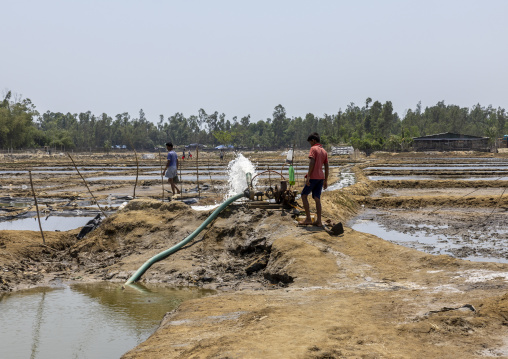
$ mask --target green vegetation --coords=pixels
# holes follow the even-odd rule
[[[323,144],[348,144],[367,152],[379,150],[398,151],[409,150],[413,137],[449,132],[489,137],[493,140],[508,133],[507,113],[503,108],[483,107],[479,104],[465,109],[455,105],[445,105],[443,101],[422,110],[420,102],[414,110],[409,109],[402,118],[394,112],[392,102],[381,103],[367,98],[363,107],[350,103],[345,110],[332,115],[325,114],[320,117],[310,113],[302,117],[288,118],[282,104],[275,107],[271,118],[255,122],[250,122],[250,115],[240,118],[226,119],[226,115],[217,113],[207,114],[202,108],[197,114],[186,117],[180,112],[166,118],[161,114],[157,123],[147,120],[142,109],[137,118],[131,118],[128,113],[117,114],[114,118],[104,113],[99,116],[93,115],[90,111],[78,114],[47,112],[40,115],[29,99],[12,99],[10,91],[0,103],[0,148],[4,150],[33,148],[47,146],[61,150],[108,150],[113,146],[125,146],[130,149],[149,150],[163,146],[168,140],[178,145],[196,143],[212,146],[231,144],[240,147],[252,149],[283,148],[294,144],[298,148],[307,148],[306,138],[311,131],[320,133]]]

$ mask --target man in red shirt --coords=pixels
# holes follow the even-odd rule
[[[309,159],[310,159],[308,172],[305,177],[305,186],[302,191],[301,196],[306,215],[306,219],[298,223],[302,225],[307,225],[322,226],[321,214],[322,210],[320,198],[322,190],[327,188],[327,181],[329,173],[328,158],[327,152],[324,149],[320,143],[320,136],[316,133],[312,133],[307,140],[310,143],[311,147],[309,154]],[[317,217],[314,223],[312,222],[308,200],[308,196],[312,191],[312,197],[315,201]],[[325,169],[324,174],[322,168],[324,164]]]

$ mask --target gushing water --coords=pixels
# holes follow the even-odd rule
[[[246,174],[250,173],[254,179],[253,186],[255,186],[258,178],[254,178],[256,171],[255,167],[250,160],[245,157],[240,153],[228,164],[228,191],[226,194],[225,199],[226,199],[235,195],[243,192],[248,186],[246,178]]]

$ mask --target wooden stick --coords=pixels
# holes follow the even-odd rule
[[[67,153],[68,156],[71,160],[77,172],[82,179],[84,183],[90,194],[96,203],[99,209],[105,217],[107,217],[106,213],[103,211],[99,204],[97,200],[91,191],[86,181],[79,171],[73,159],[70,154],[71,153]]]
[[[296,153],[294,147],[295,149],[295,144],[293,144],[293,149],[292,164],[296,163],[295,162]],[[297,182],[298,184],[298,174],[296,168],[294,168],[295,176],[295,187]]]
[[[162,167],[161,152],[159,147],[158,151],[159,155],[160,168],[161,170],[161,174],[162,192],[162,201],[164,202],[165,195],[164,194],[164,175]]]
[[[182,171],[183,159],[179,167],[180,169],[180,199],[184,198],[183,197],[183,190]],[[184,150],[185,152],[185,149]],[[175,185],[176,187],[176,184]]]
[[[199,177],[199,142],[196,148],[196,155],[197,173],[197,184],[198,194],[198,198],[200,198],[200,194]]]
[[[210,163],[209,158],[206,163],[207,163],[208,171],[209,176],[210,180],[211,191],[214,192],[215,192],[215,189],[213,185],[213,181],[211,175]]]
[[[136,179],[134,187],[133,195],[133,199],[137,198],[136,197],[136,189],[138,181],[139,169],[139,165],[137,153],[135,149],[134,150],[135,156],[137,168],[136,175]]]
[[[39,213],[38,205],[36,196],[33,185],[31,172],[29,169],[28,173],[29,171],[30,182],[33,195],[35,201],[37,217],[41,235],[42,237],[43,243],[45,246],[45,239],[41,224]]]
[[[271,177],[270,166],[268,163],[267,167],[269,176],[269,186],[271,189]]]

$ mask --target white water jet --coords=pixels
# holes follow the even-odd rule
[[[214,205],[196,206],[191,206],[191,208],[197,211],[210,211],[210,210],[218,208],[221,205],[219,204],[214,204]]]
[[[256,174],[256,170],[254,164],[240,153],[233,160],[229,162],[227,169],[228,178],[228,182],[225,189],[224,201],[233,196],[243,192],[248,186],[246,176],[247,173],[251,173],[252,179]],[[206,211],[214,209],[221,205],[216,203],[217,204],[202,206],[192,206],[193,209],[199,211]],[[253,185],[255,187],[258,178],[254,178]]]
[[[240,153],[230,162],[229,162],[227,170],[228,174],[228,183],[227,192],[225,196],[225,200],[235,195],[243,192],[248,186],[246,178],[246,173],[251,173],[253,179],[256,174],[256,170],[255,167],[251,161]],[[254,178],[253,185],[255,187],[258,178]]]

